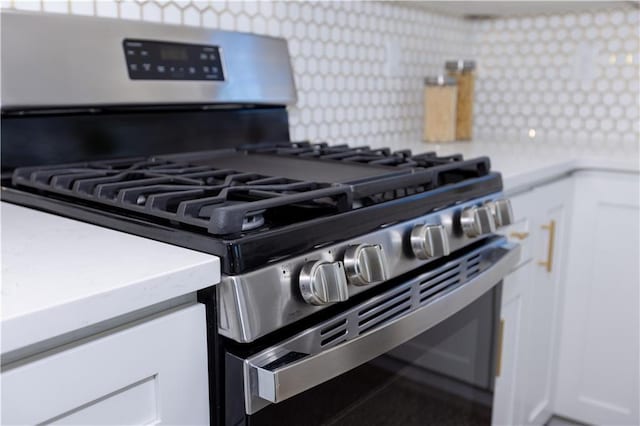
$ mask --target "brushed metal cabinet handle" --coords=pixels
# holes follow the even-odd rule
[[[509,236],[515,238],[519,240],[524,240],[528,238],[530,234],[529,232],[514,232],[516,231],[509,233]]]
[[[547,257],[546,261],[539,261],[537,264],[546,268],[547,272],[552,272],[553,265],[554,245],[555,240],[556,224],[555,220],[551,220],[548,225],[542,225],[542,229],[549,231],[549,239],[548,246]]]
[[[498,333],[498,341],[497,356],[496,365],[495,378],[499,377],[501,373],[502,358],[503,348],[503,338],[504,334],[505,320],[501,318]]]

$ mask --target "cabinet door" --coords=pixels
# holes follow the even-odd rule
[[[116,425],[159,424],[209,424],[206,337],[204,305],[194,305],[113,332],[87,339],[83,342],[29,360],[19,361],[4,368],[0,377],[2,384],[2,424],[109,424]]]
[[[562,278],[566,239],[569,209],[572,196],[572,180],[565,179],[537,188],[534,193],[536,207],[531,216],[532,256],[532,277],[531,288],[527,295],[526,360],[523,366],[524,414],[524,422],[528,424],[544,424],[552,415],[555,386],[559,296],[563,282]]]
[[[523,387],[522,368],[527,363],[523,359],[525,355],[527,306],[527,300],[531,282],[532,263],[528,262],[504,278],[503,285],[498,351],[492,420],[492,425],[503,426],[519,425],[523,423],[522,407],[523,397]]]
[[[556,410],[558,414],[591,424],[640,425],[638,408],[639,351],[640,273],[638,260],[640,256],[639,244],[640,226],[639,175],[596,172],[584,172],[576,174],[576,205],[569,254],[560,350]]]

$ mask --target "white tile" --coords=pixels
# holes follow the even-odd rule
[[[254,0],[246,0],[242,2],[243,8],[244,13],[251,17],[256,16],[259,12],[260,11],[258,2]]]
[[[210,1],[210,7],[217,12],[222,12],[226,10],[227,8],[227,2],[225,1],[215,0],[217,1]]]
[[[191,3],[195,8],[201,11],[204,11],[209,8],[210,5],[208,1],[204,0],[192,0]]]
[[[172,1],[178,8],[183,9],[187,8],[191,3],[191,0],[172,0]]]
[[[132,0],[125,0],[120,2],[119,7],[119,17],[123,19],[134,20],[141,20],[141,9],[140,5],[136,2]]]
[[[178,24],[182,23],[182,13],[181,9],[171,2],[170,4],[164,6],[162,10],[163,14],[163,23]]]
[[[90,16],[95,15],[94,2],[91,0],[75,0],[70,2],[71,13],[75,15],[83,15]]]
[[[183,15],[183,24],[191,26],[201,26],[201,18],[200,11],[192,6],[184,9],[182,13]]]
[[[118,6],[116,2],[111,0],[101,0],[96,2],[96,15],[102,17],[110,17],[114,18],[118,16]]]
[[[226,30],[234,30],[235,28],[235,19],[233,15],[228,11],[224,11],[220,16],[219,19],[220,24],[220,28]]]
[[[251,30],[253,33],[260,34],[266,34],[267,32],[267,23],[264,17],[260,16],[256,16],[251,19]]]
[[[20,10],[31,11],[40,11],[41,9],[41,2],[38,0],[20,0],[18,1],[14,0],[13,5],[16,9]]]
[[[241,14],[236,16],[236,26],[235,30],[242,32],[251,32],[251,22],[249,16],[243,13]]]
[[[69,13],[70,5],[67,0],[46,0],[42,2],[43,11],[50,13]]]
[[[203,27],[212,28],[217,28],[219,24],[218,23],[218,15],[212,10],[207,10],[203,12],[202,17],[202,23]]]
[[[142,18],[144,21],[157,22],[162,22],[162,11],[160,7],[157,3],[153,2],[146,2],[142,7]]]

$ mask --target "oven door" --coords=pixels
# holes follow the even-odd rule
[[[435,268],[394,285],[388,290],[294,336],[245,359],[227,354],[227,366],[243,376],[244,413],[240,413],[238,401],[226,401],[227,424],[284,425],[362,425],[489,424],[491,420],[491,405],[498,333],[501,280],[518,261],[519,247],[500,237]]]

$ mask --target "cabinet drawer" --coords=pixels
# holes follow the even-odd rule
[[[209,424],[205,314],[203,305],[193,305],[110,333],[90,338],[34,360],[19,361],[5,368],[0,377],[2,384],[2,424],[37,424],[44,423],[67,424]]]
[[[530,191],[510,198],[515,220],[512,225],[499,229],[498,233],[505,236],[511,241],[515,242],[521,245],[521,257],[519,262],[513,269],[515,270],[532,258],[531,229],[529,214],[531,212],[532,196],[532,192]]]

